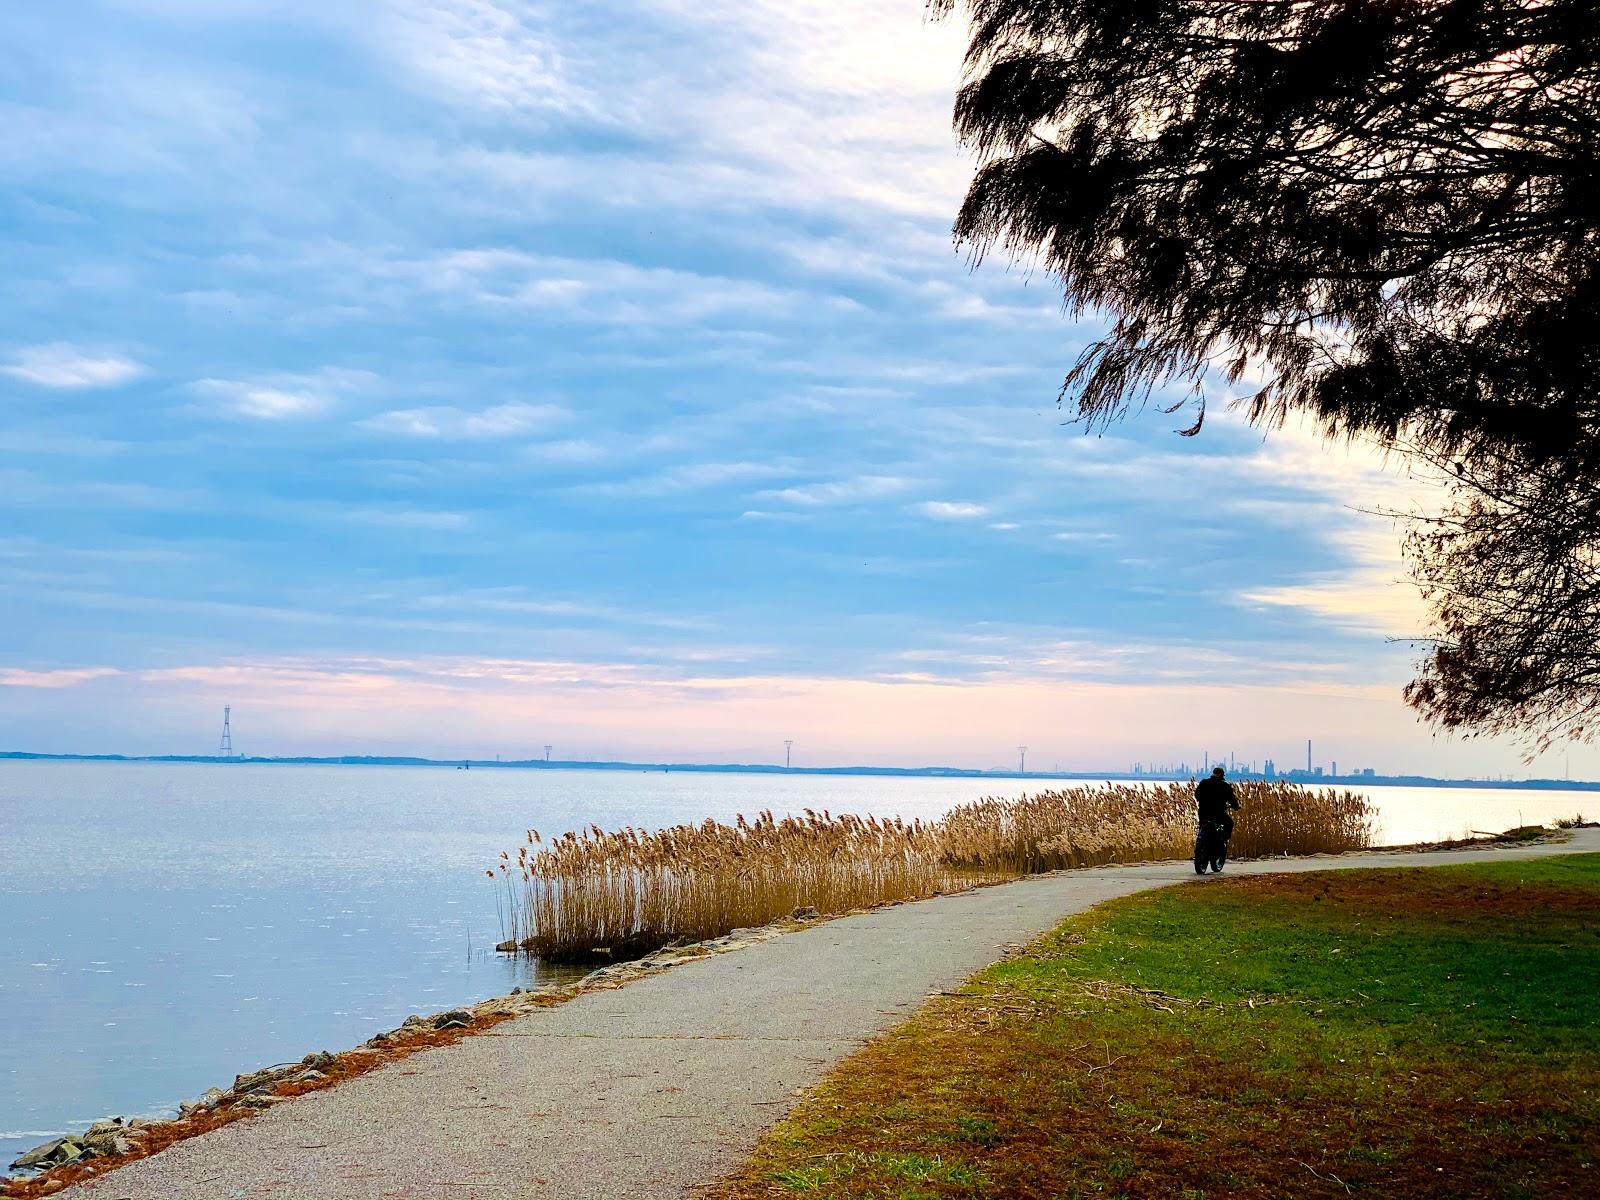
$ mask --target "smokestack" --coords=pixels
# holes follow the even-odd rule
[[[1307,751],[1306,770],[1309,775],[1312,770],[1312,743],[1310,739],[1307,740]]]

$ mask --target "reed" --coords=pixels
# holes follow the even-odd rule
[[[985,799],[958,806],[934,823],[813,812],[777,820],[770,811],[727,824],[711,821],[650,832],[629,828],[608,832],[596,826],[546,842],[533,830],[514,856],[506,852],[490,875],[498,881],[501,922],[508,943],[549,960],[644,953],[675,941],[703,940],[776,920],[805,905],[834,914],[889,901],[918,899],[955,887],[1061,869],[1134,861],[1189,857],[1194,831],[1193,784],[1157,786],[1113,784],[1072,788],[1013,799]],[[1371,844],[1371,803],[1356,793],[1267,782],[1236,784],[1242,804],[1232,849],[1240,857],[1344,851]]]
[[[1243,806],[1237,818],[1230,854],[1246,858],[1343,852],[1371,847],[1377,813],[1369,799],[1358,792],[1333,788],[1307,788],[1281,781],[1257,781],[1233,785]]]
[[[631,828],[609,833],[597,827],[544,844],[533,830],[514,858],[505,853],[497,871],[503,886],[501,913],[508,939],[528,951],[549,959],[590,957],[598,948],[612,954],[647,951],[676,940],[697,940],[724,935],[736,927],[764,925],[805,905],[832,913],[935,893],[943,883],[936,831],[924,823],[808,811],[778,820],[768,811],[730,825],[709,820],[650,833]]]

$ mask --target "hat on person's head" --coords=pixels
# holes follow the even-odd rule
[[[1213,768],[1212,773],[1213,776],[1223,776],[1225,772],[1224,768],[1220,765]]]

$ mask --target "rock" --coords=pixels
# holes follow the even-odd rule
[[[242,1098],[239,1102],[240,1106],[248,1109],[263,1110],[282,1102],[283,1098],[267,1093],[253,1093]]]
[[[519,948],[518,942],[508,940],[500,943],[495,946],[495,950],[499,952],[516,952]]]
[[[319,1082],[328,1078],[324,1073],[313,1069],[305,1072],[304,1074],[297,1077],[293,1082]]]
[[[54,1139],[26,1151],[10,1164],[13,1169],[22,1169],[38,1167],[48,1164],[70,1139],[64,1137]]]
[[[524,994],[524,988],[520,987],[514,987],[509,994],[513,996]]]
[[[380,1032],[367,1040],[365,1047],[372,1049],[381,1049],[388,1046],[391,1041],[390,1035],[386,1033]]]
[[[426,1019],[418,1015],[413,1014],[405,1019],[402,1023],[401,1029],[418,1027],[427,1024]]]
[[[50,1161],[52,1165],[63,1165],[75,1162],[93,1155],[82,1144],[78,1139],[70,1136],[62,1140],[55,1154]]]
[[[819,911],[813,906],[798,906],[790,913],[790,919],[799,922],[814,921],[820,919]]]
[[[459,1028],[469,1026],[473,1020],[473,1015],[468,1009],[455,1009],[438,1014],[432,1022],[435,1029]]]
[[[268,1067],[236,1077],[233,1090],[240,1095],[275,1085],[287,1080],[300,1072],[302,1065],[298,1063]]]
[[[214,1109],[229,1099],[230,1093],[214,1087],[209,1089],[194,1101],[180,1104],[180,1113],[185,1114],[199,1110],[207,1110]]]
[[[733,939],[746,938],[758,932],[755,928],[748,927],[734,928],[727,937]]]
[[[301,1065],[316,1070],[324,1070],[335,1064],[336,1056],[330,1052],[322,1051],[306,1055],[301,1061]]]
[[[98,1156],[108,1156],[127,1152],[130,1147],[120,1119],[96,1121],[82,1137],[82,1143],[88,1152]]]

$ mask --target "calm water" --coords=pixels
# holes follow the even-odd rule
[[[538,981],[537,967],[492,952],[499,935],[493,893],[482,871],[532,825],[548,835],[589,824],[657,826],[771,808],[780,813],[806,807],[930,818],[962,800],[1024,791],[1020,781],[311,766],[22,762],[0,760],[0,1073],[0,1171],[21,1148],[104,1115],[160,1113],[241,1071],[363,1041],[412,1013],[480,999]],[[1389,842],[1423,840],[1600,809],[1594,794],[1373,788]]]

